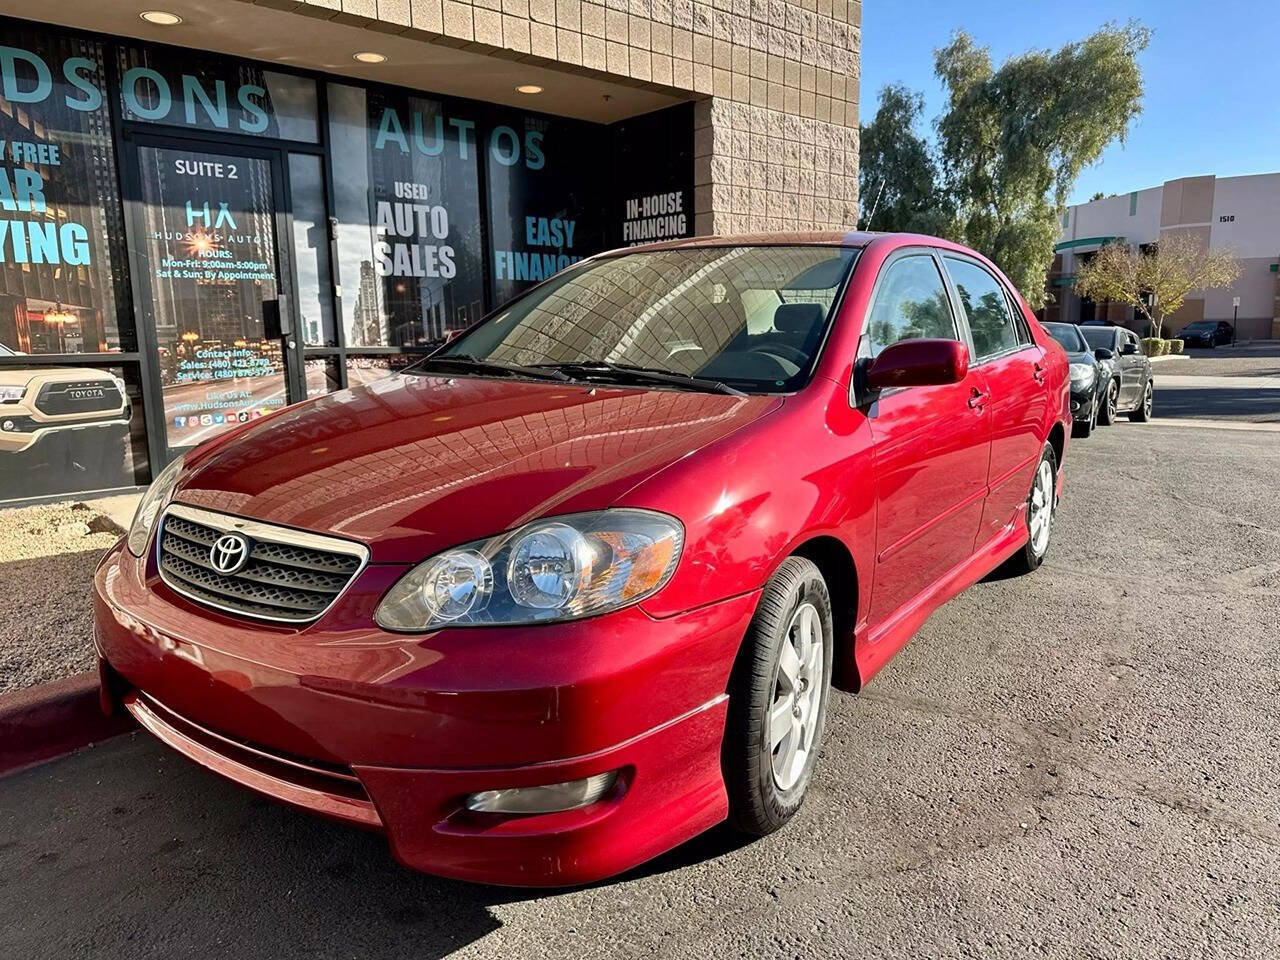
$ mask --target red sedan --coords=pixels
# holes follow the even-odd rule
[[[96,632],[106,708],[127,709],[154,735],[204,766],[283,802],[385,833],[400,862],[438,874],[506,885],[584,884],[628,869],[727,819],[751,835],[776,831],[798,811],[815,768],[831,689],[859,691],[938,606],[1003,562],[1034,571],[1048,551],[1070,423],[1067,361],[1004,276],[976,253],[930,237],[855,233],[708,238],[603,254],[571,267],[466,331],[442,351],[388,380],[310,401],[228,432],[170,464],[147,491],[127,538],[108,554],[96,574]]]

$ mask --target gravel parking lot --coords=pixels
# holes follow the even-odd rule
[[[1280,955],[1280,726],[1280,656],[1275,625],[1280,618],[1280,435],[1121,423],[1073,445],[1055,542],[1047,565],[1030,579],[990,579],[944,607],[863,695],[837,697],[813,793],[798,820],[776,836],[744,847],[716,832],[617,882],[550,895],[470,886],[409,873],[391,862],[380,837],[343,829],[255,798],[136,734],[0,782],[0,956],[29,958],[222,956],[307,957],[817,957],[1263,957]]]
[[[88,588],[100,557],[120,536],[124,524],[95,507],[80,503],[59,504],[0,510],[0,584],[5,588],[0,596],[0,693],[61,678],[93,667],[91,614],[92,606]]]

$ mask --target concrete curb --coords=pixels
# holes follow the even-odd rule
[[[63,755],[85,746],[122,734],[133,728],[134,724],[127,715],[104,716],[99,705],[99,678],[97,672],[88,672],[0,696],[0,775],[11,773]]]

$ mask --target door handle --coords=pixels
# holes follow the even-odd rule
[[[1045,370],[1039,363],[1035,363],[1033,371],[1033,377],[1037,383],[1043,384],[1045,381]]]
[[[988,394],[974,387],[968,400],[968,406],[972,409],[978,410],[980,412],[984,403],[988,396]]]

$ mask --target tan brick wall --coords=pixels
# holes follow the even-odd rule
[[[301,0],[259,0],[265,4],[411,35],[502,57],[536,60],[547,66],[608,76],[630,83],[657,86],[699,97],[695,136],[695,228],[698,233],[851,227],[856,223],[861,0],[602,0]]]

